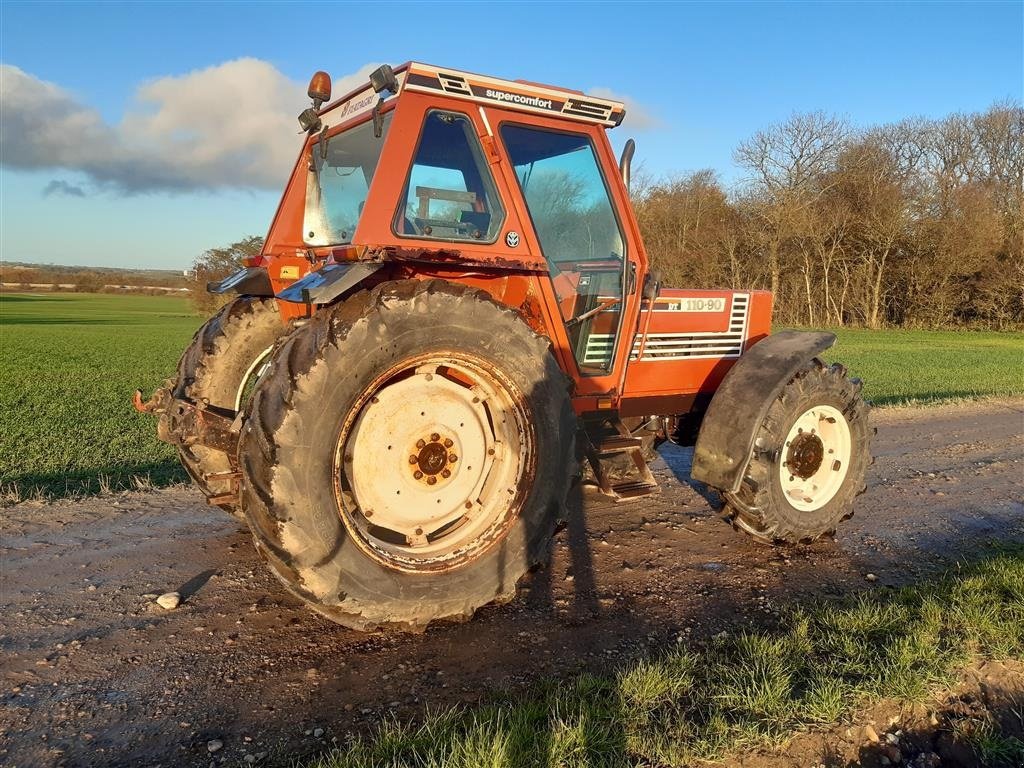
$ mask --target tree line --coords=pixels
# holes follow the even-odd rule
[[[941,328],[954,327],[1009,329],[1024,327],[1024,107],[1008,101],[978,113],[958,113],[936,120],[918,118],[858,130],[844,120],[821,112],[796,114],[753,135],[736,149],[734,158],[744,177],[735,187],[726,188],[712,169],[653,179],[641,171],[633,177],[634,206],[648,253],[667,285],[694,288],[766,288],[774,293],[775,323],[785,325]],[[260,252],[262,238],[248,237],[227,247],[210,249],[196,260],[193,274],[200,285],[236,270],[240,257]],[[566,180],[560,188],[553,179],[551,215],[576,205],[578,195]],[[198,289],[192,296],[201,312],[213,311],[219,300]]]
[[[822,326],[978,327],[1004,329],[1024,326],[1024,110],[1018,103],[997,103],[984,112],[952,115],[938,120],[914,119],[858,130],[842,119],[819,112],[799,114],[755,134],[736,149],[733,158],[743,173],[743,182],[728,190],[711,169],[656,180],[634,176],[634,203],[648,253],[670,286],[764,288],[774,292],[776,323]]]
[[[151,269],[129,269],[94,267],[84,267],[44,264],[39,265],[0,261],[0,283],[7,290],[50,290],[93,293],[122,293],[126,292],[159,295],[183,292],[190,286],[182,271]]]

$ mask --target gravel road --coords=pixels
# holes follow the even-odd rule
[[[836,539],[787,550],[758,546],[720,521],[706,498],[684,480],[691,452],[669,446],[655,468],[664,491],[656,497],[616,506],[590,493],[558,537],[551,565],[525,579],[514,603],[483,609],[469,624],[434,626],[423,635],[363,635],[335,626],[300,606],[264,569],[243,526],[217,509],[208,508],[190,487],[46,504],[28,503],[2,509],[0,616],[0,765],[201,765],[259,755],[259,765],[315,751],[390,714],[406,718],[428,706],[474,701],[490,689],[584,669],[606,669],[635,654],[754,622],[770,625],[780,607],[800,598],[833,596],[919,580],[1003,541],[1024,541],[1024,401],[1003,401],[933,408],[877,411],[873,417],[878,429],[868,490]],[[157,593],[179,591],[182,605],[168,611],[154,604]],[[212,739],[224,744],[212,757],[206,747]]]

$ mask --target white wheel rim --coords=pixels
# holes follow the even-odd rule
[[[248,400],[245,396],[247,389],[251,390],[250,384],[254,385],[266,372],[270,365],[270,357],[273,347],[268,347],[256,357],[243,376],[240,383],[236,394],[234,412],[238,413],[247,402],[243,404],[243,399]]]
[[[851,432],[846,418],[841,411],[829,405],[817,405],[807,410],[795,420],[786,437],[782,450],[782,460],[779,465],[779,478],[783,492],[792,506],[799,511],[814,511],[823,507],[835,497],[847,476],[851,452]]]
[[[530,471],[533,454],[532,434],[522,397],[498,374],[472,361],[447,356],[426,358],[391,372],[358,405],[350,427],[340,438],[337,466],[338,498],[343,520],[362,548],[382,563],[400,570],[438,570],[456,567],[478,557],[508,530],[521,501],[520,484],[524,472]]]

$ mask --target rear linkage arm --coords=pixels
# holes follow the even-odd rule
[[[186,448],[199,444],[225,452],[233,461],[241,423],[240,415],[226,415],[204,403],[195,403],[189,400],[174,397],[171,391],[172,382],[167,382],[165,386],[157,389],[149,400],[143,401],[141,389],[135,391],[132,403],[138,412],[159,414],[158,439],[181,448]]]

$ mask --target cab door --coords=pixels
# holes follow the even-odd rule
[[[543,122],[526,124],[510,120],[499,123],[498,133],[516,177],[540,249],[548,265],[551,287],[565,334],[565,341],[578,373],[577,394],[609,394],[617,390],[628,355],[628,341],[622,334],[633,335],[632,323],[627,328],[622,320],[630,315],[630,268],[625,233],[615,210],[609,181],[603,174],[595,140],[585,128],[578,132],[545,126]]]

